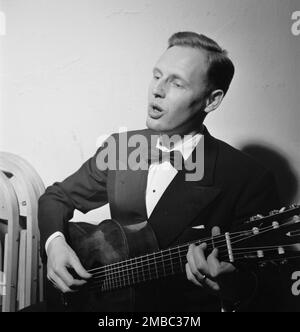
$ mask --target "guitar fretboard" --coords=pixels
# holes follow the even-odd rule
[[[93,274],[94,278],[93,284],[101,285],[101,291],[109,291],[118,288],[128,287],[139,283],[162,278],[173,275],[179,274],[185,271],[185,265],[187,261],[186,257],[188,248],[191,243],[188,243],[142,256],[133,258],[113,264],[107,265],[97,272]],[[228,239],[226,235],[223,235],[221,240],[218,236],[218,248],[226,247],[221,251],[219,256],[224,260],[230,260],[227,244],[228,244]],[[210,238],[205,240],[209,249],[216,247],[216,240]],[[198,246],[202,241],[197,241],[193,243]],[[227,257],[224,257],[224,253],[227,253]]]

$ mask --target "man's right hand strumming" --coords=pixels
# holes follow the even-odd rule
[[[47,263],[47,278],[53,283],[55,287],[62,291],[63,293],[70,292],[74,292],[74,288],[84,285],[91,276],[83,267],[80,262],[76,254],[73,250],[67,243],[63,237],[59,236],[51,240],[48,246],[47,251],[48,260]],[[67,269],[73,269],[77,274],[79,279],[73,277]]]

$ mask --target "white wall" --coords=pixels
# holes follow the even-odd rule
[[[289,183],[281,194],[284,200],[300,201],[300,190],[297,186],[300,176],[300,109],[300,68],[299,64],[300,48],[300,38],[291,34],[291,13],[300,9],[300,1],[266,0],[64,0],[2,0],[0,9],[6,14],[6,36],[0,36],[1,70],[0,150],[6,150],[23,156],[36,168],[46,185],[62,179],[78,168],[95,150],[96,139],[99,135],[112,132],[123,126],[133,129],[145,127],[147,90],[153,64],[164,50],[169,36],[178,30],[194,30],[212,37],[228,50],[236,65],[236,74],[230,90],[219,110],[209,116],[206,123],[212,134],[238,147],[253,146],[249,151],[258,152],[264,161],[279,172],[278,180],[280,186]],[[286,169],[281,173],[281,165]]]

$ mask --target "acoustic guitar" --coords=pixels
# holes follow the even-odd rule
[[[292,258],[300,257],[300,205],[293,205],[289,207],[272,211],[266,216],[258,215],[251,218],[244,223],[240,229],[217,236],[204,238],[188,243],[181,244],[164,250],[159,250],[154,233],[147,221],[138,224],[123,226],[115,220],[105,220],[98,225],[94,225],[80,222],[76,223],[69,223],[69,242],[81,261],[92,277],[79,291],[61,295],[63,306],[58,310],[58,304],[48,303],[49,310],[82,311],[88,311],[109,312],[134,310],[131,301],[133,297],[134,286],[185,272],[186,256],[190,243],[198,244],[206,242],[208,253],[214,248],[218,248],[218,257],[220,261],[226,261],[235,264],[246,261],[258,264],[263,267],[266,262],[273,261],[285,262]]]

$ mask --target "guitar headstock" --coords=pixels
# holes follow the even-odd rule
[[[231,256],[231,261],[251,260],[260,263],[268,261],[279,261],[284,262],[288,259],[300,257],[300,205],[293,205],[289,207],[271,211],[267,216],[257,215],[249,219],[244,225],[245,227],[241,231],[230,234]]]
[[[244,222],[244,226],[248,228],[251,226],[256,227],[262,224],[272,223],[274,221],[280,222],[285,221],[290,218],[294,216],[299,216],[300,214],[300,205],[292,204],[294,205],[292,205],[288,207],[283,207],[279,210],[274,210],[270,211],[268,215],[263,216],[265,215],[258,214],[254,216],[253,216],[248,220]]]

